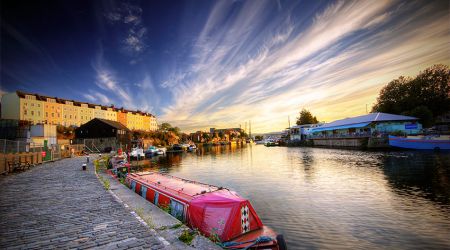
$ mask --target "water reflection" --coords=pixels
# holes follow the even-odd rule
[[[283,233],[291,249],[308,248],[445,248],[450,245],[450,154],[442,154],[414,152],[371,152],[314,148],[292,148],[276,147],[227,145],[200,148],[194,153],[185,153],[170,155],[151,160],[151,169],[168,172],[174,175],[220,186],[225,186],[235,190],[251,201],[264,223]]]

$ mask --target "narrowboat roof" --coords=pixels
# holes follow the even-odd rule
[[[188,200],[192,200],[196,196],[204,194],[213,192],[224,188],[219,187],[194,181],[188,180],[173,176],[160,173],[148,172],[143,172],[141,173],[136,173],[130,174],[130,177],[145,184],[151,185],[174,195],[175,196],[180,196]]]

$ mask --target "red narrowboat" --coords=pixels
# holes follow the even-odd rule
[[[186,223],[189,227],[199,230],[203,235],[220,240],[222,247],[230,249],[286,249],[286,245],[282,235],[278,235],[271,229],[263,225],[263,224],[248,200],[243,198],[233,191],[220,187],[188,180],[165,174],[149,172],[135,173],[127,175],[126,183],[131,189],[146,199],[156,205],[168,208],[171,215]]]

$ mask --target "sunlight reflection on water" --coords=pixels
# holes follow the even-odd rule
[[[195,153],[186,153],[151,159],[151,169],[167,172],[173,175],[229,188],[250,199],[253,205],[265,224],[284,234],[290,249],[309,248],[394,248],[398,249],[423,248],[448,248],[450,244],[450,153],[436,154],[432,152],[376,152],[314,148],[265,147],[261,145],[253,145],[244,147],[224,146],[202,149]]]

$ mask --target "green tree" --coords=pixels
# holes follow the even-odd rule
[[[428,127],[432,125],[436,117],[442,115],[450,110],[450,68],[446,65],[439,64],[428,68],[421,72],[414,78],[404,77],[402,76],[390,82],[382,88],[375,104],[372,109],[373,112],[381,112],[397,114],[408,114],[420,118],[424,127]]]
[[[430,110],[430,109],[425,106],[419,106],[409,111],[404,112],[401,114],[419,118],[419,120],[425,128],[430,127],[433,125],[434,121],[433,117],[433,113]]]
[[[298,116],[297,119],[296,123],[297,125],[312,124],[317,124],[318,122],[317,118],[311,114],[311,112],[305,109],[302,109],[299,114],[299,118]]]
[[[166,123],[162,123],[160,126],[160,129],[163,130],[167,131],[171,128],[172,128],[171,124],[164,122]]]
[[[412,78],[400,76],[399,78],[395,79],[388,83],[385,87],[381,89],[379,96],[376,103],[371,110],[374,112],[379,112],[399,114],[403,111],[406,106],[408,111],[411,107],[411,97],[409,94],[409,90]]]

